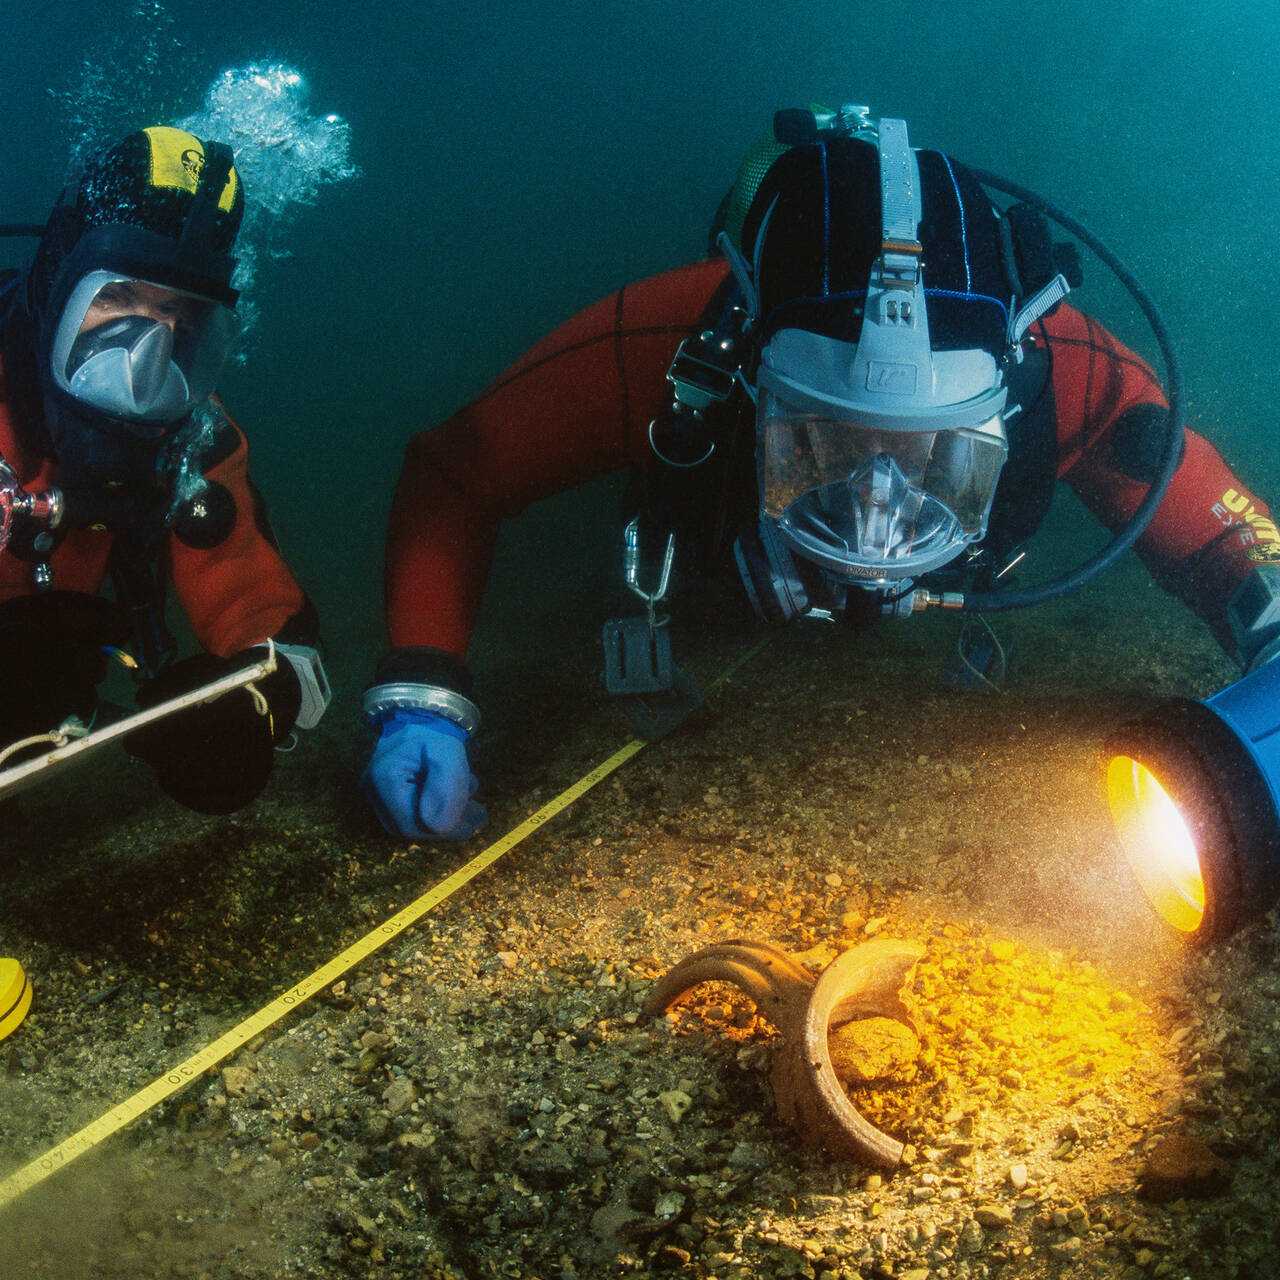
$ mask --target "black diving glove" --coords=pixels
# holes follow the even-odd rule
[[[127,611],[108,599],[77,592],[59,590],[14,598],[0,605],[0,746],[30,735],[52,731],[71,714],[90,722],[97,704],[96,685],[106,676],[109,651],[128,642],[131,632]]]
[[[205,814],[227,814],[244,807],[260,794],[271,775],[274,746],[288,736],[299,712],[302,688],[291,664],[279,655],[277,670],[253,683],[268,704],[265,715],[249,687],[238,688],[211,701],[172,715],[129,734],[123,742],[127,751],[150,764],[163,791],[183,806]],[[136,701],[144,710],[230,674],[265,658],[266,647],[257,647],[224,659],[205,653],[179,661],[142,685]]]

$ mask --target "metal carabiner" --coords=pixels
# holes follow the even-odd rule
[[[665,617],[660,622],[655,611],[666,595],[673,566],[675,550],[675,535],[669,533],[656,590],[648,592],[639,584],[641,552],[638,516],[629,522],[624,531],[624,566],[626,586],[645,603],[650,628],[654,629],[665,622]]]

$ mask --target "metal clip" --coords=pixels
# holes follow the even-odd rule
[[[655,625],[654,621],[656,606],[666,597],[675,554],[675,535],[669,533],[656,591],[647,593],[639,583],[640,565],[640,551],[639,520],[637,516],[628,524],[624,532],[624,567],[627,587],[645,602],[651,625]]]
[[[675,397],[681,405],[699,412],[713,404],[725,401],[733,391],[737,368],[736,360],[732,369],[694,354],[691,343],[703,348],[716,339],[714,333],[707,331],[693,338],[683,340],[677,350],[666,375],[674,390]],[[722,350],[726,356],[733,348],[732,340],[724,338]]]
[[[656,590],[648,591],[640,582],[641,558],[638,516],[628,524],[624,532],[624,566],[626,586],[645,603],[645,618],[617,618],[606,621],[603,638],[605,650],[605,682],[609,693],[652,693],[670,688],[673,680],[673,665],[667,615],[659,615],[658,606],[666,596],[674,558],[675,534],[669,535]]]
[[[675,534],[669,534],[656,588],[648,591],[640,583],[641,557],[639,518],[631,520],[624,533],[624,563],[626,584],[646,605],[646,617],[610,618],[603,627],[604,684],[609,694],[622,695],[621,705],[644,738],[653,740],[671,731],[701,705],[702,697],[685,674],[674,665],[668,615],[658,613],[658,607],[667,594],[675,553]]]

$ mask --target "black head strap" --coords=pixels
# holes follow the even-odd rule
[[[184,245],[194,244],[201,246],[207,244],[213,237],[220,199],[230,176],[234,161],[233,153],[230,147],[220,142],[205,142],[205,158],[198,187],[194,195],[191,208],[183,228],[181,240]]]
[[[1072,243],[1054,243],[1048,218],[1041,209],[1028,202],[1019,202],[1008,207],[1000,218],[998,226],[999,247],[1003,269],[1012,290],[1020,298],[1030,297],[1061,272],[1073,290],[1083,285],[1083,274],[1078,252]]]

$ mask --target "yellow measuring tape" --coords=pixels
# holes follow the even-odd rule
[[[633,739],[477,856],[346,949],[202,1049],[54,1147],[0,1181],[0,1209],[124,1127],[217,1064],[405,930],[649,745],[642,739]],[[761,640],[707,686],[709,691],[725,681],[763,646]]]

